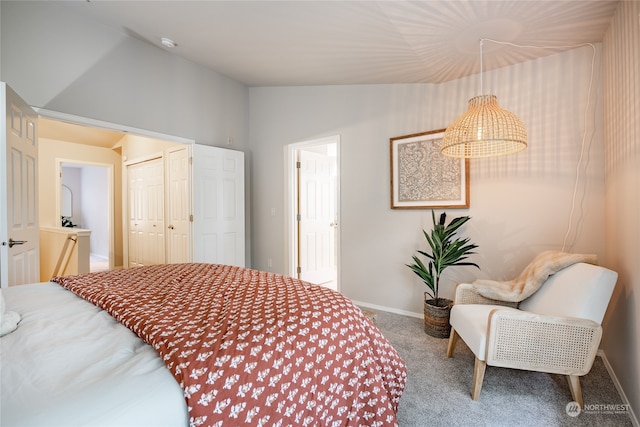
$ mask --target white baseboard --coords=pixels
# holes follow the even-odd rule
[[[596,354],[601,357],[606,368],[624,404],[626,404],[629,409],[629,414],[633,427],[640,427],[640,424],[636,415],[633,410],[625,393],[615,373],[606,356],[605,352],[600,348]]]
[[[399,310],[394,308],[377,305],[358,301],[352,300],[353,303],[358,306],[376,310],[384,311],[406,316],[418,318],[423,318],[423,313],[416,313],[403,310]]]
[[[640,424],[636,415],[632,408],[626,395],[616,375],[603,350],[599,349],[597,353],[602,359],[606,369],[614,384],[624,404],[628,405],[629,411],[629,416],[633,426],[636,427],[640,427]],[[358,306],[371,309],[384,311],[416,318],[423,318],[423,313],[416,313],[384,306],[352,300],[353,303]]]
[[[633,426],[636,427],[640,427],[640,424],[636,415],[632,408],[626,395],[618,379],[603,350],[599,349],[597,353],[602,359],[606,369],[614,384],[624,404],[626,404],[629,409],[629,416]],[[389,312],[396,314],[419,318],[423,318],[423,313],[416,313],[378,305],[352,300],[353,303],[358,306],[371,309]]]

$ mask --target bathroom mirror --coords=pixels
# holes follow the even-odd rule
[[[61,216],[71,218],[73,215],[73,194],[70,188],[62,183],[61,190]]]

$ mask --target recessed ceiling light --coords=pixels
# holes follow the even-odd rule
[[[162,45],[168,48],[175,48],[177,45],[177,43],[171,39],[170,38],[162,37],[161,40],[160,39]]]

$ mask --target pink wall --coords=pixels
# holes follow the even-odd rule
[[[636,1],[621,1],[603,42],[606,176],[605,199],[605,250],[607,263],[619,273],[618,284],[605,319],[604,328],[603,348],[610,364],[635,415],[635,426],[640,415],[640,261],[638,247],[640,243],[640,27],[640,3]]]

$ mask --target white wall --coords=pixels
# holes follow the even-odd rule
[[[88,166],[84,166],[79,170],[81,171],[82,211],[83,218],[82,227],[91,230],[90,241],[90,253],[109,259],[109,215],[108,204],[109,200],[108,183],[108,170],[106,167]]]
[[[225,147],[247,152],[246,157],[249,162],[248,90],[244,85],[195,63],[128,35],[123,28],[119,31],[79,15],[70,14],[63,2],[45,1],[2,1],[0,7],[0,81],[4,81],[31,105],[53,111],[194,140],[199,144]],[[250,215],[246,214],[247,263],[250,263]],[[246,168],[246,207],[250,206],[250,169]],[[226,142],[230,136],[234,142],[230,148]]]
[[[606,155],[606,219],[605,224],[607,260],[619,274],[618,282],[604,324],[603,348],[632,407],[637,425],[640,412],[640,267],[638,248],[640,240],[640,31],[638,23],[640,12],[640,3],[623,1],[618,8],[603,42],[606,133],[605,137]]]
[[[72,222],[79,228],[91,230],[90,239],[90,252],[101,256],[105,258],[109,258],[109,214],[108,169],[103,166],[67,166],[63,167],[62,183],[71,189],[73,196],[73,211]]]
[[[2,58],[0,72],[0,80],[7,82],[30,105],[46,109],[191,139],[206,145],[226,145],[227,137],[233,137],[234,149],[244,149],[248,146],[247,123],[248,90],[241,84],[201,66],[126,34],[124,29],[118,31],[78,15],[71,14],[62,2],[38,1],[1,1]]]
[[[443,128],[466,110],[468,98],[477,95],[478,80],[476,76],[443,84],[334,86],[320,87],[251,88],[252,195],[253,252],[254,268],[267,269],[261,260],[274,259],[274,271],[284,271],[284,147],[288,144],[335,134],[341,134],[341,291],[355,300],[401,312],[422,313],[421,298],[424,287],[405,265],[417,248],[425,245],[420,229],[430,227],[431,219],[429,210],[390,210],[389,138]],[[586,143],[571,232],[565,250],[598,254],[602,261],[604,242],[603,121],[598,66],[591,105],[585,115],[593,50],[587,47],[484,74],[484,86],[497,95],[500,105],[516,113],[525,122],[529,135],[529,149],[504,158],[471,160],[471,208],[448,211],[451,216],[469,214],[472,218],[465,231],[480,247],[474,259],[483,269],[452,269],[441,290],[442,296],[452,297],[455,282],[481,277],[509,279],[517,275],[536,253],[548,249],[561,249],[568,224],[577,165],[584,134]],[[276,208],[277,216],[270,216],[272,206]]]

